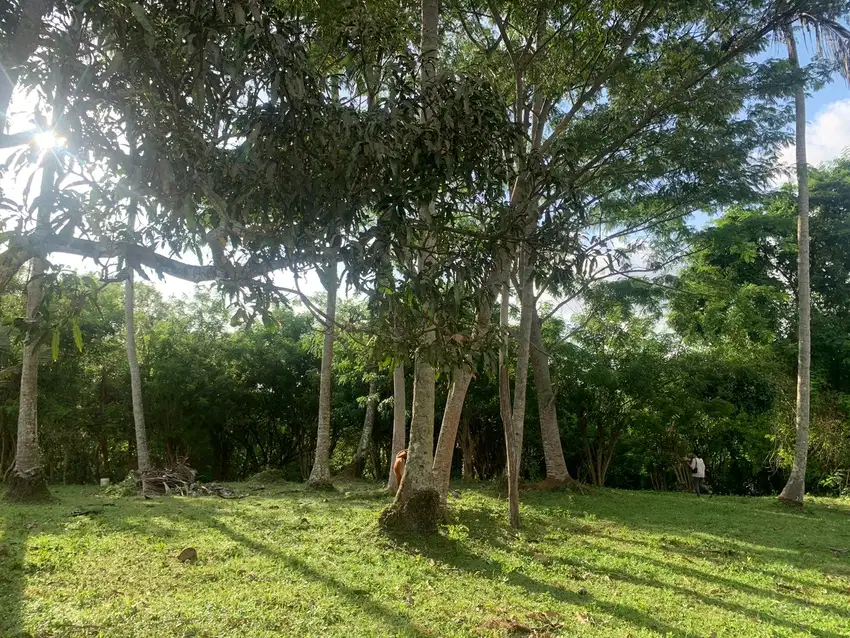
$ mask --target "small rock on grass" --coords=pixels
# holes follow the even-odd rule
[[[189,547],[182,550],[177,559],[181,562],[193,562],[197,560],[197,551],[193,548]]]

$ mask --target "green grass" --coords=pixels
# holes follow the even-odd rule
[[[455,521],[436,539],[403,541],[379,535],[376,520],[388,498],[367,485],[344,485],[333,493],[310,493],[295,485],[270,485],[263,492],[241,485],[252,495],[239,501],[210,498],[168,498],[152,501],[101,496],[95,488],[55,488],[59,503],[47,506],[0,506],[0,633],[4,636],[240,636],[501,636],[505,635],[735,637],[812,635],[827,638],[850,636],[850,553],[831,551],[850,548],[850,502],[810,498],[804,512],[788,510],[773,499],[734,498],[696,499],[694,495],[600,490],[591,495],[528,493],[523,498],[524,529],[516,534],[505,525],[506,505],[486,489],[463,489],[461,499],[449,498]],[[179,563],[176,555],[189,545],[199,551],[197,563]],[[95,510],[88,515],[71,516],[78,509]]]

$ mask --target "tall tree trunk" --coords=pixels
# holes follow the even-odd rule
[[[130,266],[125,284],[125,298],[124,302],[125,318],[125,332],[126,346],[130,375],[133,412],[135,432],[138,472],[144,472],[152,468],[151,467],[145,420],[140,369],[137,355],[134,318],[134,273]]]
[[[452,384],[449,391],[444,412],[433,464],[434,484],[440,496],[441,506],[445,509],[450,483],[452,462],[457,438],[457,433],[466,396],[472,377],[472,370],[458,368],[454,370]]]
[[[137,353],[134,316],[135,306],[134,271],[133,264],[127,263],[127,278],[125,282],[125,297],[124,301],[125,319],[125,338],[131,384],[131,391],[137,458],[137,468],[140,473],[150,470],[151,466],[145,419],[140,370]],[[127,135],[130,148],[131,160],[135,165],[137,154],[137,143],[135,135],[135,118],[132,110],[128,110],[127,119]],[[131,242],[135,237],[135,225],[139,199],[131,197],[128,208],[128,232]],[[138,169],[134,169],[136,184],[140,182]]]
[[[433,489],[432,471],[434,440],[435,370],[420,353],[415,357],[411,428],[407,461],[399,494],[409,496],[414,493]]]
[[[571,479],[564,458],[557,418],[555,395],[551,380],[548,355],[543,347],[541,322],[535,306],[533,313],[530,354],[537,397],[542,439],[546,469],[546,482],[554,486],[563,484]]]
[[[533,308],[534,303],[530,263],[527,255],[521,259],[520,276],[520,294],[521,306],[520,323],[517,339],[518,340],[514,390],[511,417],[511,431],[512,439],[507,444],[513,447],[513,452],[509,457],[508,471],[509,487],[508,492],[511,527],[519,528],[521,523],[519,512],[519,480],[523,443],[527,388]]]
[[[519,512],[519,484],[524,428],[532,323],[535,300],[533,288],[534,252],[531,242],[537,227],[538,210],[533,190],[533,182],[529,168],[529,155],[524,141],[517,144],[514,160],[517,170],[517,176],[510,195],[510,210],[523,232],[519,242],[515,245],[512,257],[517,261],[518,293],[521,308],[519,329],[517,336],[517,354],[513,402],[510,398],[510,388],[506,360],[500,367],[500,396],[502,419],[504,423],[507,458],[509,510],[511,526],[518,529],[521,523]],[[522,125],[530,135],[532,152],[539,150],[545,127],[544,100],[542,90],[532,89],[531,105],[527,101],[526,79],[525,75],[531,52],[529,47],[514,64],[516,95],[514,110],[515,123]],[[507,298],[510,272],[504,272],[502,327],[507,333]],[[540,46],[545,36],[546,12],[542,10],[538,15],[536,45]],[[507,344],[505,342],[503,359],[507,358]]]
[[[26,318],[28,325],[23,348],[15,466],[6,499],[23,502],[48,500],[50,496],[42,469],[38,438],[38,375],[39,353],[44,330],[41,320],[40,308],[43,297],[43,277],[46,267],[45,258],[40,255],[33,258],[31,276],[27,286]],[[48,226],[53,203],[56,171],[55,159],[49,154],[44,162],[36,225],[41,229]]]
[[[433,486],[433,460],[434,436],[435,370],[419,349],[414,359],[413,407],[408,455],[402,482],[394,502],[381,516],[381,523],[385,528],[430,533],[436,532],[440,516],[439,495]],[[432,117],[433,105],[428,102],[436,97],[430,89],[436,77],[437,52],[439,40],[439,0],[422,0],[421,11],[420,79],[423,98],[422,120],[427,123]],[[420,215],[428,233],[433,230],[433,200],[429,199],[420,203]],[[428,266],[430,243],[427,238],[418,259],[420,271]],[[428,345],[437,338],[433,329],[427,332],[421,345]]]
[[[367,458],[370,452],[372,441],[372,432],[375,424],[378,400],[376,379],[372,378],[369,383],[365,417],[360,439],[352,462],[349,467],[348,473],[356,478],[362,478],[363,473]]]
[[[802,505],[804,500],[809,433],[810,412],[811,318],[809,238],[809,201],[806,146],[805,88],[801,82],[795,93],[796,121],[796,166],[798,193],[797,205],[798,209],[797,239],[798,245],[798,360],[796,414],[796,442],[792,470],[786,485],[779,496],[783,502]],[[789,24],[785,32],[789,58],[795,71],[801,72],[793,29]]]
[[[330,462],[331,398],[333,347],[335,336],[335,323],[337,291],[338,285],[337,264],[334,260],[324,271],[323,282],[327,292],[324,335],[320,382],[318,421],[316,449],[313,466],[308,482],[310,486],[323,488],[331,485]]]
[[[453,456],[463,407],[470,383],[473,377],[473,371],[459,368],[453,371],[452,384],[447,399],[442,421],[433,465],[434,481],[435,486],[440,495],[441,505],[445,509],[449,489]],[[493,289],[486,299],[479,303],[475,329],[473,335],[473,340],[483,339],[489,330],[492,316],[492,303],[498,289]]]
[[[394,394],[393,411],[393,430],[390,456],[389,461],[389,474],[387,490],[394,494],[398,490],[398,486],[395,474],[393,470],[393,464],[398,453],[405,448],[406,442],[406,394],[404,368],[403,364],[398,364],[393,371],[393,390]]]

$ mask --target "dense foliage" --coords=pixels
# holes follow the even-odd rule
[[[486,480],[507,472],[511,525],[519,527],[519,476],[560,487],[574,480],[626,487],[687,488],[683,456],[699,450],[718,490],[759,494],[777,488],[791,461],[797,311],[801,353],[809,349],[805,272],[796,268],[795,216],[808,207],[802,158],[799,205],[790,190],[765,195],[793,115],[804,130],[805,89],[821,86],[837,69],[850,77],[847,0],[550,3],[542,1],[337,0],[310,4],[296,0],[15,2],[0,14],[0,114],[10,108],[13,88],[28,102],[33,130],[10,131],[0,119],[0,146],[13,149],[4,168],[23,187],[4,200],[0,260],[3,370],[0,469],[11,478],[10,497],[28,501],[49,496],[44,481],[89,481],[187,458],[206,478],[237,479],[270,467],[328,488],[332,470],[385,476],[398,449],[409,448],[404,481],[382,524],[431,531],[446,504],[450,470]],[[848,325],[847,161],[811,175],[815,386],[810,489],[845,489],[848,479],[846,337]],[[803,490],[808,433],[808,366],[799,364],[798,434],[791,481]],[[208,285],[191,300],[165,300],[133,279],[154,272]],[[50,263],[52,253],[84,256],[101,267],[96,277],[63,271]],[[812,30],[821,49],[809,65],[798,63],[795,29]],[[695,234],[686,222],[695,211],[720,213],[719,221]],[[308,297],[300,287],[306,272],[317,273],[326,294]],[[786,41],[788,61],[762,56],[774,38]],[[575,299],[583,311],[564,319],[556,310]],[[413,390],[408,438],[402,396]],[[340,286],[356,294],[338,305]]]
[[[555,316],[544,324],[544,342],[550,355],[565,455],[572,474],[597,484],[633,488],[676,489],[684,486],[680,458],[697,448],[704,455],[714,487],[729,493],[766,494],[779,488],[793,443],[792,426],[795,327],[787,307],[793,303],[794,221],[793,193],[786,189],[767,196],[761,204],[731,209],[695,237],[696,251],[677,275],[663,280],[624,279],[595,287],[582,313],[565,322]],[[231,314],[218,294],[199,292],[192,300],[164,300],[151,287],[139,285],[137,331],[153,453],[158,460],[172,461],[186,455],[205,477],[237,480],[265,468],[280,468],[294,481],[309,475],[315,432],[319,326],[308,314],[278,308],[266,323],[235,329],[230,326]],[[45,462],[54,481],[89,482],[100,476],[119,478],[133,467],[132,423],[119,286],[106,286],[77,319],[85,346],[78,351],[70,322],[63,328],[59,360],[43,363],[46,388],[39,407]],[[826,491],[846,489],[850,455],[850,368],[850,314],[846,282],[850,252],[850,161],[842,160],[811,174],[815,300],[813,362],[816,373],[811,462],[812,489]],[[368,473],[380,479],[388,466],[391,401],[387,369],[370,363],[367,335],[354,329],[336,351],[333,402],[333,465],[338,471],[349,461],[362,426],[369,375],[378,374],[380,401]],[[485,373],[472,383],[463,414],[455,462],[455,475],[488,480],[504,470],[496,379]],[[540,478],[544,471],[535,411],[530,410],[524,476]],[[15,383],[7,371],[4,384],[3,437],[5,451],[14,435]],[[12,320],[21,309],[20,296],[6,295],[3,319]],[[13,332],[2,353],[11,369],[19,351]],[[365,306],[351,302],[340,310],[353,321],[363,320]]]

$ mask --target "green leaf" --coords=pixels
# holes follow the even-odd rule
[[[83,351],[83,338],[81,330],[77,320],[75,318],[72,325],[73,329],[73,335],[75,344],[80,353]]]
[[[59,356],[60,334],[59,329],[55,328],[53,332],[52,339],[52,357],[54,362],[58,361]]]
[[[144,9],[139,3],[133,2],[130,6],[133,13],[138,22],[139,22],[146,32],[153,34],[154,30],[152,25],[148,18]]]

